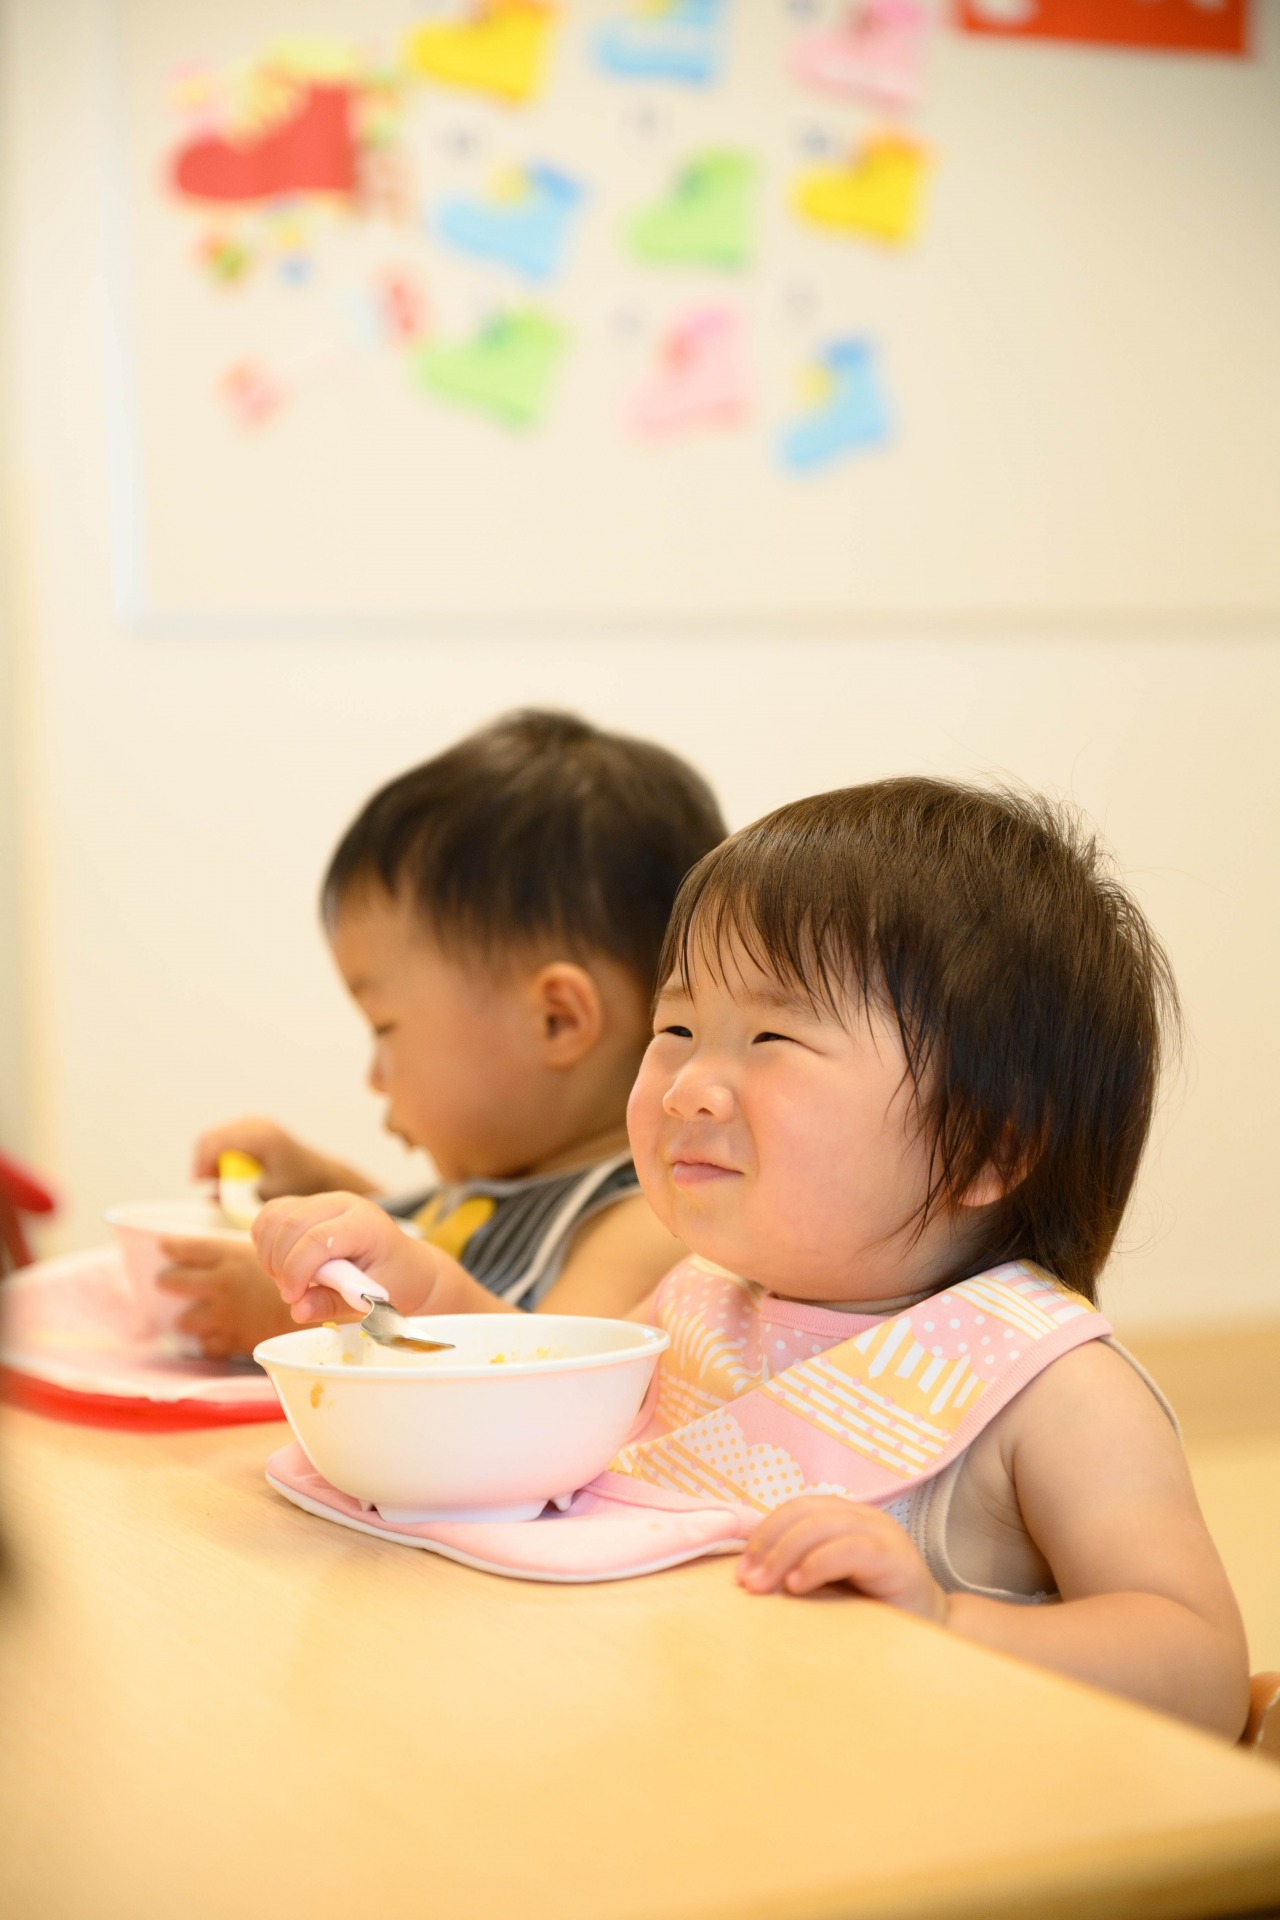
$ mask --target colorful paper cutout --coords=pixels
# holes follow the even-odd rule
[[[656,264],[697,265],[729,269],[746,266],[753,252],[757,178],[757,166],[749,154],[712,150],[687,163],[667,198],[633,218],[628,232],[632,251],[643,260]]]
[[[784,434],[780,447],[781,460],[795,471],[806,472],[827,467],[840,458],[882,444],[889,436],[889,416],[873,346],[866,338],[852,337],[832,342],[820,350],[810,372],[817,393],[813,404]]]
[[[170,76],[169,87],[170,102],[175,111],[195,124],[207,129],[217,123],[223,104],[223,80],[215,69],[205,60],[192,60],[181,63]]]
[[[644,0],[630,8],[626,16],[603,25],[594,38],[594,52],[599,67],[617,78],[651,81],[666,80],[692,85],[709,85],[718,75],[721,57],[721,19],[724,0]]]
[[[288,389],[276,376],[258,362],[247,360],[235,364],[223,375],[218,384],[219,392],[237,422],[243,426],[256,428],[266,423],[280,411],[288,399]]]
[[[425,286],[411,268],[388,268],[375,275],[373,286],[375,308],[383,338],[392,345],[408,344],[421,338],[428,329],[430,306]]]
[[[416,356],[419,375],[428,388],[439,395],[493,416],[509,426],[526,427],[534,426],[545,412],[557,368],[567,345],[567,332],[557,321],[534,309],[512,310],[491,318],[472,341],[429,344]]]
[[[918,103],[922,79],[922,60],[927,17],[915,0],[865,0],[851,9],[839,27],[806,35],[793,51],[792,66],[797,78],[818,90],[898,110],[912,108]]]
[[[291,106],[285,116],[274,124],[247,134],[228,131],[200,134],[180,147],[172,166],[173,183],[180,193],[199,200],[240,203],[260,201],[292,193],[352,194],[356,185],[356,150],[351,129],[351,89],[346,85],[308,84],[290,91]]]
[[[501,262],[530,279],[544,281],[552,277],[561,265],[573,219],[585,195],[580,184],[561,171],[545,164],[520,169],[504,178],[489,199],[456,198],[443,203],[434,221],[441,236],[463,251]]]
[[[302,201],[272,203],[267,220],[268,242],[282,278],[296,286],[304,285],[310,280],[314,267],[311,251],[311,233]]]
[[[248,246],[237,236],[231,233],[218,231],[205,235],[199,243],[198,257],[211,278],[221,285],[232,285],[245,277],[253,264],[253,256]]]
[[[518,103],[532,99],[542,87],[555,10],[540,0],[478,0],[469,18],[459,22],[426,22],[411,30],[404,48],[405,67],[416,77]]]
[[[966,32],[1016,38],[1042,38],[1129,47],[1244,56],[1250,48],[1249,0],[957,0],[955,11],[958,24]]]
[[[748,411],[748,390],[741,349],[741,327],[738,314],[729,307],[703,307],[683,317],[662,342],[659,363],[637,395],[631,412],[634,429],[645,436],[666,435],[699,427],[737,424]]]
[[[914,239],[921,217],[923,189],[929,162],[926,147],[903,134],[888,133],[868,139],[846,162],[834,167],[818,167],[802,173],[795,186],[796,211],[815,224],[897,245]]]

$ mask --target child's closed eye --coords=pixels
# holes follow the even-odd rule
[[[692,1039],[692,1031],[687,1026],[672,1025],[656,1028],[655,1037],[660,1037],[668,1035],[686,1039]]]
[[[771,1030],[766,1030],[755,1035],[752,1042],[753,1045],[776,1041],[780,1041],[795,1044],[794,1037]]]

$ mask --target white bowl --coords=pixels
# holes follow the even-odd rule
[[[226,1240],[245,1246],[252,1244],[249,1233],[228,1227],[217,1203],[207,1198],[196,1197],[180,1200],[130,1203],[108,1209],[105,1217],[118,1242],[126,1280],[142,1321],[153,1332],[171,1332],[192,1303],[189,1297],[160,1291],[155,1283],[160,1272],[173,1262],[161,1249],[161,1239],[172,1237],[194,1237]]]
[[[314,1468],[334,1486],[393,1521],[530,1519],[550,1501],[563,1502],[607,1466],[633,1427],[668,1334],[636,1322],[563,1316],[483,1314],[423,1317],[410,1323],[421,1337],[456,1343],[454,1352],[413,1355],[378,1346],[357,1326],[308,1328],[273,1337],[257,1346],[254,1356],[272,1378],[295,1436]]]

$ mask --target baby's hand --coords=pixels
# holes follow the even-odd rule
[[[258,1258],[298,1322],[305,1323],[352,1317],[343,1297],[315,1277],[328,1260],[348,1259],[384,1288],[395,1308],[406,1314],[475,1310],[474,1301],[449,1296],[481,1289],[451,1260],[437,1249],[409,1239],[385,1211],[367,1199],[339,1191],[300,1199],[279,1199],[266,1204],[253,1223],[252,1232]]]
[[[159,1274],[157,1284],[164,1291],[191,1296],[191,1304],[177,1324],[178,1330],[198,1338],[206,1358],[223,1359],[235,1353],[248,1352],[261,1340],[291,1329],[290,1313],[250,1248],[226,1240],[174,1238],[162,1241],[163,1249],[173,1263]]]
[[[339,1187],[365,1192],[370,1191],[362,1176],[297,1141],[275,1122],[261,1116],[250,1116],[207,1130],[195,1143],[191,1173],[194,1180],[217,1179],[219,1155],[236,1150],[256,1159],[264,1168],[258,1187],[263,1199],[285,1195],[312,1194]]]
[[[903,1529],[886,1513],[839,1496],[813,1495],[789,1500],[770,1513],[754,1531],[737,1566],[737,1580],[751,1592],[807,1594],[829,1583],[848,1583],[861,1593],[943,1625],[947,1619],[947,1597]]]

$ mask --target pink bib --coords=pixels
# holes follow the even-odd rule
[[[269,1481],[294,1502],[325,1517],[514,1577],[567,1582],[628,1577],[712,1552],[738,1551],[762,1515],[797,1494],[827,1493],[882,1507],[950,1464],[1028,1381],[1071,1348],[1110,1333],[1110,1324],[1085,1301],[1030,1265],[1015,1262],[962,1282],[894,1316],[848,1314],[775,1297],[694,1257],[671,1271],[656,1294],[654,1319],[673,1336],[657,1376],[656,1400],[641,1430],[567,1510],[522,1523],[391,1524],[323,1481],[296,1445],[283,1449],[268,1461]]]

